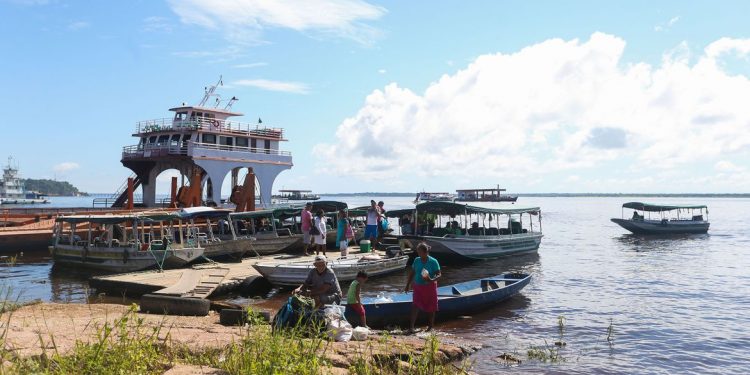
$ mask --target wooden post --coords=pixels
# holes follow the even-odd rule
[[[246,188],[249,189],[248,196],[246,203],[246,207],[247,211],[255,211],[255,176],[251,169],[249,170],[247,175],[245,178],[246,183],[245,184]],[[249,183],[247,182],[249,178]]]
[[[171,185],[170,203],[169,207],[172,208],[177,208],[177,176],[173,177],[172,176]]]
[[[134,206],[134,201],[133,203],[134,195],[134,179],[132,178],[128,178],[127,183],[127,202],[126,209],[131,210],[133,210]]]

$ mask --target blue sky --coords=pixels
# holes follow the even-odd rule
[[[244,120],[285,128],[288,140],[281,148],[293,153],[295,167],[280,174],[273,188],[308,188],[320,192],[451,190],[500,185],[514,192],[750,192],[750,107],[748,2],[650,1],[605,2],[589,1],[389,1],[311,0],[302,2],[241,0],[139,1],[117,2],[42,0],[0,0],[0,59],[1,157],[15,156],[25,177],[66,179],[87,192],[111,192],[131,173],[119,163],[122,146],[137,143],[131,135],[137,121],[170,116],[166,109],[183,102],[198,104],[203,87],[224,76],[223,97],[238,96],[234,109],[246,114]]]

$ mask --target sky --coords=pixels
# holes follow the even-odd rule
[[[280,149],[292,152],[294,167],[280,174],[272,189],[311,189],[318,193],[447,191],[498,186],[516,193],[743,193],[750,192],[750,32],[747,26],[750,1],[386,1],[330,0],[280,1],[254,0],[114,1],[0,0],[0,130],[0,164],[13,155],[24,177],[67,180],[85,192],[106,193],[117,191],[131,172],[120,164],[122,147],[138,143],[132,135],[137,121],[170,117],[168,109],[184,102],[197,105],[205,87],[223,78],[224,85],[216,90],[224,98],[239,97],[232,109],[244,113],[243,121],[284,128],[287,140]],[[160,179],[159,191],[168,192],[168,171]]]

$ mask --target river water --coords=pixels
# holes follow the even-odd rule
[[[608,219],[621,216],[621,203],[639,198],[574,198],[520,197],[517,206],[538,206],[542,208],[544,236],[538,254],[459,265],[443,264],[442,285],[510,271],[526,272],[533,275],[532,281],[520,294],[496,307],[470,317],[438,324],[437,331],[443,337],[458,337],[482,344],[484,348],[470,357],[476,372],[482,374],[525,372],[548,373],[712,373],[721,374],[750,372],[750,279],[750,199],[730,198],[658,198],[661,203],[708,204],[711,227],[708,235],[697,235],[653,238],[631,235]],[[88,291],[85,274],[54,268],[47,254],[25,253],[17,258],[15,267],[0,266],[0,281],[22,300],[37,299],[77,303],[101,299]],[[404,285],[404,274],[369,280],[364,289],[366,295],[399,290]],[[409,207],[411,197],[382,197],[388,209]],[[60,206],[90,206],[90,198],[59,198],[54,204]],[[366,205],[370,197],[339,196],[327,198],[345,201],[351,206]],[[531,347],[544,349],[549,355],[546,361],[527,356]],[[497,358],[503,354],[509,354],[521,360],[521,364],[509,364]],[[282,294],[262,305],[279,306],[286,296]],[[563,341],[566,345],[558,350],[555,341]],[[244,302],[241,297],[231,297],[233,301]]]

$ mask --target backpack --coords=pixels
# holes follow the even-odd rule
[[[317,225],[313,222],[313,224],[310,229],[310,234],[313,235],[319,235],[321,234],[319,229]]]

